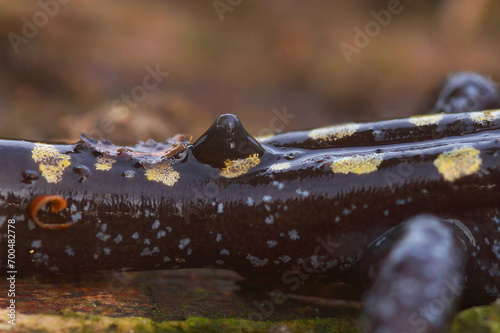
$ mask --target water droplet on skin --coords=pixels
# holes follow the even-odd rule
[[[128,170],[122,173],[122,175],[123,177],[128,178],[133,178],[135,176],[136,172],[132,170]]]
[[[22,174],[22,178],[21,180],[23,183],[30,184],[39,178],[39,176],[37,172],[32,170],[24,170]]]
[[[377,142],[383,141],[384,139],[385,133],[381,130],[375,130],[373,131],[374,139]]]
[[[302,153],[297,151],[291,151],[293,152],[289,152],[283,157],[288,160],[292,160],[301,155],[302,155]]]

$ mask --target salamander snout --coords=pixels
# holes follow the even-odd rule
[[[263,147],[246,131],[237,117],[231,114],[224,114],[219,117],[205,133],[194,143],[193,154],[198,161],[209,165],[216,168],[223,168],[225,165],[224,161],[231,160],[242,159],[254,154],[263,155],[264,151]]]

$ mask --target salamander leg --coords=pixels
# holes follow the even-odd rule
[[[366,332],[386,333],[415,332],[444,332],[448,324],[449,319],[461,297],[464,288],[463,283],[463,273],[465,250],[459,243],[454,235],[454,231],[437,217],[429,215],[420,215],[411,219],[394,229],[373,246],[373,255],[382,255],[377,262],[369,268],[369,273],[373,278],[371,287],[365,296],[363,319]]]

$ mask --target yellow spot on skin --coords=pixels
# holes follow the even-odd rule
[[[172,186],[179,180],[180,176],[178,172],[174,170],[171,165],[167,162],[161,163],[146,167],[146,172],[145,174],[148,180],[152,181],[161,182],[168,186]]]
[[[110,157],[106,156],[100,156],[102,157],[97,157],[97,163],[95,163],[95,166],[96,170],[108,171],[111,170],[112,166],[112,164],[116,162],[116,160]]]
[[[342,125],[321,128],[315,129],[310,132],[308,136],[313,139],[319,140],[330,141],[335,141],[342,138],[350,136],[356,132],[359,129],[360,125],[355,123],[350,123]]]
[[[225,168],[221,171],[220,175],[227,178],[234,178],[249,172],[247,171],[256,166],[260,163],[260,159],[258,154],[253,154],[246,158],[242,159],[232,160],[234,161],[228,160],[225,161]]]
[[[277,163],[270,166],[270,170],[275,171],[281,171],[289,169],[291,166],[292,165],[288,162],[284,162],[280,163]]]
[[[476,173],[480,168],[482,161],[479,150],[471,147],[463,147],[457,148],[441,154],[435,159],[434,164],[443,176],[445,180],[451,182],[462,177]]]
[[[472,112],[468,115],[472,121],[480,123],[490,122],[492,121],[500,118],[500,111],[496,110],[497,111],[492,111]]]
[[[381,154],[369,154],[365,155],[356,155],[352,156],[344,157],[338,159],[332,163],[331,168],[334,173],[341,173],[346,174],[350,173],[361,174],[365,174],[370,173],[377,170],[377,169],[383,160]]]
[[[413,124],[417,126],[421,126],[434,125],[438,124],[443,118],[443,114],[437,114],[433,115],[425,115],[413,116],[409,118],[409,121]]]
[[[62,177],[64,171],[67,167],[71,165],[70,160],[70,156],[62,154],[52,145],[36,143],[32,151],[32,157],[35,162],[39,163],[39,169],[42,174],[42,176],[46,179],[48,183],[56,183],[60,181]]]
[[[30,250],[29,253],[32,254],[34,253],[34,250]]]

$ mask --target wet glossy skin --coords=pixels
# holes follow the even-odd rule
[[[159,162],[165,153],[116,155],[115,148],[89,141],[71,145],[49,145],[20,141],[0,141],[0,224],[4,240],[8,218],[16,219],[18,265],[20,273],[81,272],[130,268],[136,270],[206,267],[231,268],[246,276],[263,275],[274,277],[294,288],[300,276],[290,271],[317,262],[318,277],[333,281],[344,279],[362,269],[357,263],[370,245],[391,228],[420,213],[431,213],[443,218],[461,220],[458,232],[468,247],[468,282],[481,303],[498,297],[500,246],[499,186],[500,178],[500,111],[432,116],[352,126],[336,126],[328,130],[285,134],[258,143],[248,136],[234,116],[223,115],[206,134],[203,145],[198,142],[193,146],[178,140],[179,148],[173,156]],[[33,198],[45,195],[59,195],[67,201],[67,207],[57,214],[40,212],[37,218],[48,223],[74,223],[69,227],[58,230],[45,229],[35,224],[28,208]],[[228,164],[227,158],[241,161],[248,156],[252,157],[239,168],[212,166],[206,163]],[[212,155],[198,155],[199,149],[213,151]],[[319,260],[328,250],[332,253],[324,260]],[[437,164],[442,159],[441,172]]]
[[[78,144],[49,144],[0,139],[0,274],[6,274],[7,232],[9,225],[16,225],[16,269],[19,274],[75,273],[96,271],[170,269],[201,267],[230,268],[251,279],[272,279],[283,284],[286,292],[295,292],[305,280],[343,281],[367,290],[364,315],[367,320],[367,331],[441,332],[463,293],[467,305],[485,304],[500,296],[500,110],[468,113],[438,114],[362,124],[350,124],[255,139],[246,132],[235,116],[223,115],[193,145],[179,135],[164,143],[146,142],[133,147],[117,147],[106,141],[99,142],[83,137]],[[500,95],[482,76],[468,73],[450,77],[433,111],[457,112],[465,105],[500,106]],[[428,310],[443,302],[438,314]],[[492,95],[479,94],[486,89]]]

